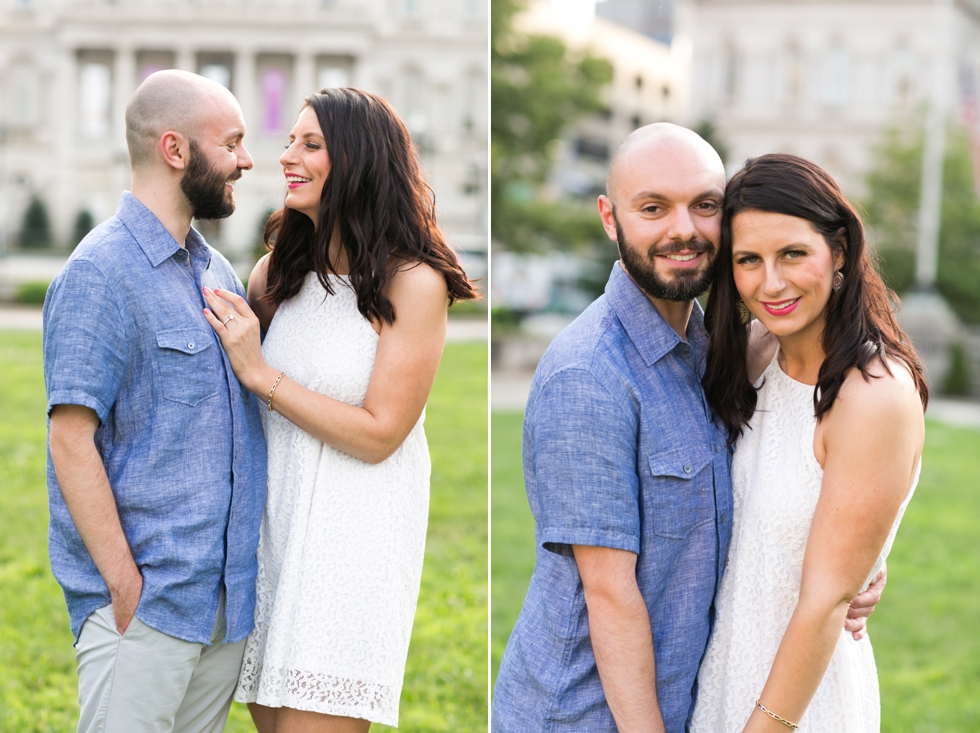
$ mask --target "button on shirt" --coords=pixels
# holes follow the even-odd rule
[[[241,387],[217,337],[203,315],[202,285],[245,294],[229,263],[192,228],[183,249],[145,205],[126,192],[115,216],[89,233],[49,289],[44,308],[44,371],[49,413],[54,405],[73,404],[92,408],[101,420],[94,439],[104,465],[126,537],[144,581],[136,616],[154,629],[187,641],[209,644],[222,586],[226,589],[226,642],[242,641],[253,629],[257,546],[265,493],[266,453],[256,397]],[[49,551],[54,574],[63,588],[76,641],[86,617],[112,599],[68,512],[48,453],[47,474],[50,510]]]
[[[695,303],[685,342],[668,326],[647,298],[617,263],[602,296],[554,340],[535,373],[525,415],[523,455],[527,495],[536,523],[536,566],[524,604],[504,654],[495,688],[492,730],[496,733],[617,731],[603,693],[592,649],[583,587],[570,545],[602,546],[637,553],[636,578],[651,619],[656,657],[657,693],[667,733],[682,733],[692,707],[697,672],[711,628],[713,599],[730,542],[730,524],[720,520],[731,513],[730,456],[723,432],[713,423],[700,383],[707,341],[700,307]]]

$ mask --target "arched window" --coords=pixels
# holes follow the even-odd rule
[[[38,109],[39,99],[38,91],[39,87],[39,76],[35,67],[29,61],[22,61],[14,65],[6,74],[6,94],[7,120],[8,124],[18,127],[29,127],[37,124],[39,117]]]

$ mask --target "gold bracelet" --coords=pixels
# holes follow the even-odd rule
[[[268,410],[271,412],[273,411],[273,396],[276,389],[280,381],[286,373],[284,371],[279,374],[272,387],[268,396],[267,401]]]
[[[798,729],[799,725],[791,722],[775,713],[762,705],[761,700],[757,700],[756,705],[761,711],[775,720],[792,729]]]

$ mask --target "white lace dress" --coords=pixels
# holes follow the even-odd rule
[[[258,549],[256,626],[247,644],[235,700],[357,718],[397,726],[399,700],[422,570],[428,509],[430,462],[423,426],[424,414],[396,453],[375,466],[324,444],[274,412],[262,411],[268,450],[268,493]],[[363,405],[376,356],[378,335],[358,310],[346,277],[332,276],[336,294],[327,297],[315,274],[310,272],[299,294],[279,307],[262,347],[267,362],[310,390],[353,405]]]
[[[741,733],[763,689],[778,648],[797,603],[806,543],[820,491],[823,472],[813,453],[814,428],[813,387],[791,379],[779,367],[775,357],[763,375],[756,410],[735,451],[732,474],[734,498],[733,535],[727,565],[716,599],[716,624],[698,676],[698,694],[691,733]],[[876,667],[869,636],[857,642],[843,629],[827,671],[799,726],[800,733],[879,733],[880,707]],[[869,579],[877,574],[885,560],[913,490],[909,491]]]

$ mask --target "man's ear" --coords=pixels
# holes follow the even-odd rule
[[[164,162],[176,170],[184,170],[188,163],[189,159],[189,140],[184,136],[169,129],[161,135],[158,143]]]
[[[603,226],[609,239],[614,242],[618,242],[618,236],[614,212],[614,205],[610,198],[605,195],[598,196],[598,208]]]

